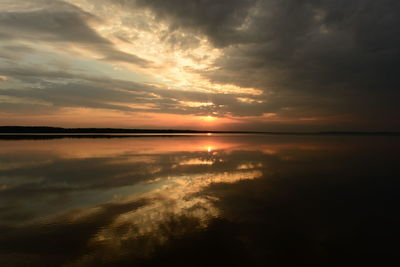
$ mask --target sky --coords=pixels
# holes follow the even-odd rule
[[[271,131],[326,131],[335,130],[400,131],[399,87],[400,81],[400,1],[394,0],[118,0],[0,0],[0,125],[40,125],[70,127],[113,127],[128,128]]]

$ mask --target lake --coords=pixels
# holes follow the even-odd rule
[[[397,266],[399,250],[400,205],[400,136],[315,136],[235,135],[199,135],[155,136],[150,135],[107,138],[67,138],[0,140],[0,266],[254,266],[363,266],[368,263],[377,266]]]

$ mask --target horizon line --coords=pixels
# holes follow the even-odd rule
[[[371,134],[384,134],[395,135],[400,134],[400,131],[384,131],[374,130],[368,131],[354,130],[350,131],[346,130],[337,130],[315,131],[257,131],[235,130],[202,130],[180,129],[171,129],[166,128],[162,129],[130,128],[121,128],[99,127],[69,127],[47,126],[25,126],[5,125],[0,127],[0,134],[28,134],[32,133],[39,134],[63,133],[67,134],[76,133],[97,133],[95,134],[120,133],[122,134],[127,133],[237,133],[260,134],[282,134],[291,135],[289,134],[298,135],[325,134],[362,134],[366,135]]]

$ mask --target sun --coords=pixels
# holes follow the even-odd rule
[[[207,116],[205,116],[201,117],[201,119],[207,122],[211,122],[216,120],[218,118],[209,115]]]

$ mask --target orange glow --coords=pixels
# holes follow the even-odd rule
[[[140,162],[151,162],[151,155],[178,152],[214,152],[217,150],[231,151],[242,146],[242,144],[236,140],[216,138],[205,136],[199,136],[193,141],[188,141],[187,137],[178,137],[170,139],[166,143],[166,139],[155,136],[152,138],[114,138],[110,139],[106,142],[102,139],[60,139],[48,140],[45,146],[34,140],[22,140],[10,141],[0,140],[0,155],[5,155],[13,151],[16,153],[29,154],[35,151],[40,151],[47,154],[50,151],[62,158],[93,158],[114,157],[123,154],[128,154],[134,151],[137,155],[141,155]],[[136,155],[135,160],[139,158]]]
[[[3,113],[0,110],[0,120],[2,125],[42,125],[45,121],[47,126],[74,127],[108,127],[112,128],[161,129],[169,128],[174,129],[213,130],[225,130],[227,125],[241,122],[233,118],[225,117],[199,116],[192,114],[175,114],[163,113],[141,112],[130,113],[126,112],[112,110],[88,108],[61,108],[57,111],[49,114],[22,114],[24,115]]]
[[[213,117],[209,115],[207,116],[205,116],[201,117],[202,120],[208,122],[212,122],[218,119],[215,117]]]

